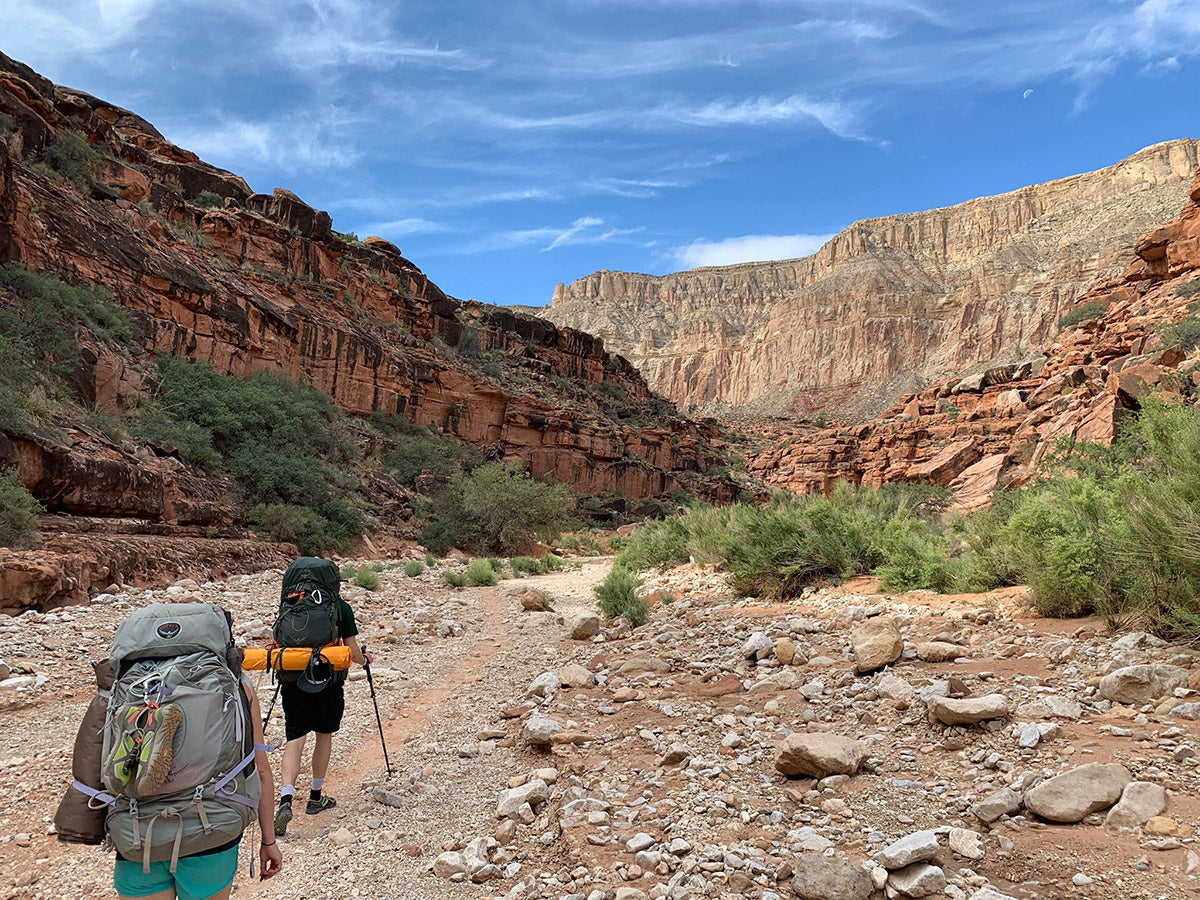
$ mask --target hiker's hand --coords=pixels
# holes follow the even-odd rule
[[[266,880],[278,874],[282,868],[282,855],[277,842],[269,845],[264,844],[260,845],[260,880]]]
[[[363,654],[366,664],[370,664],[374,662],[374,654],[368,651],[364,650]]]

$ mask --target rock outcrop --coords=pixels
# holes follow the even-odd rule
[[[919,390],[936,379],[1018,361],[1051,340],[1062,312],[1095,283],[1118,275],[1132,261],[1134,240],[1178,211],[1198,162],[1198,142],[1185,139],[1152,146],[1109,168],[936,210],[860,221],[839,234],[812,256],[794,260],[704,268],[661,277],[604,270],[556,289],[546,318],[603,337],[608,348],[631,359],[654,389],[686,408],[722,413],[782,414],[828,410],[860,417],[880,413],[902,392]],[[1143,252],[1160,252],[1165,235],[1152,239]]]
[[[1152,231],[1135,244],[1135,257],[1122,276],[1102,282],[1081,296],[1073,309],[1093,313],[1048,344],[1044,356],[1015,365],[996,366],[974,376],[944,380],[905,397],[879,418],[859,425],[825,428],[779,423],[767,444],[753,451],[749,469],[774,485],[799,492],[825,490],[838,479],[875,485],[903,481],[933,482],[953,489],[959,509],[971,510],[986,505],[997,489],[1026,483],[1059,438],[1111,444],[1122,418],[1152,391],[1191,397],[1200,383],[1200,359],[1162,338],[1165,326],[1196,318],[1195,300],[1200,297],[1200,175],[1195,176],[1180,217]]]

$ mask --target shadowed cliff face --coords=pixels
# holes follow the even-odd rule
[[[634,368],[587,334],[514,312],[450,299],[387,240],[339,237],[328,214],[311,208],[285,189],[258,195],[243,180],[168,142],[144,119],[85,94],[55,85],[0,54],[0,113],[11,123],[0,135],[0,261],[19,261],[30,269],[104,287],[135,316],[144,358],[131,358],[101,344],[90,348],[91,367],[77,378],[86,403],[111,410],[147,391],[145,362],[162,352],[209,362],[222,374],[242,375],[264,368],[279,369],[329,393],[340,407],[353,414],[394,413],[488,449],[490,457],[520,460],[535,474],[566,483],[582,495],[609,492],[631,498],[664,497],[685,489],[716,500],[732,496],[733,485],[704,473],[720,462],[713,429],[685,419],[652,394]],[[77,454],[42,435],[0,445],[0,461],[20,462],[29,482],[60,511],[173,520],[180,510],[199,510],[193,521],[229,521],[229,510],[206,517],[204,491],[183,486],[184,478],[115,448],[105,475],[95,455]],[[36,162],[47,146],[72,130],[83,134],[100,158],[85,184],[71,183]],[[133,488],[98,491],[71,481],[93,477],[100,483]]]
[[[1045,349],[1045,357],[1022,365],[996,367],[969,377],[948,379],[906,396],[879,418],[855,426],[826,428],[780,423],[769,429],[772,437],[752,454],[749,468],[773,485],[800,493],[827,489],[838,479],[875,485],[899,481],[933,482],[953,488],[958,508],[970,510],[988,504],[996,489],[1023,484],[1035,475],[1038,465],[1059,439],[1111,444],[1123,419],[1150,393],[1163,393],[1194,404],[1200,396],[1200,357],[1163,341],[1164,326],[1197,318],[1196,302],[1200,297],[1200,177],[1197,173],[1178,218],[1149,232],[1129,247],[1134,259],[1122,276],[1098,284],[1081,297],[1077,306],[1104,312],[1056,336]]]
[[[1153,146],[1110,168],[948,208],[857,222],[832,239],[815,255],[795,260],[698,269],[663,277],[604,271],[557,288],[547,318],[603,337],[607,347],[631,359],[654,389],[688,409],[764,414],[828,410],[857,417],[878,413],[906,391],[918,390],[935,379],[1021,359],[1050,340],[1060,314],[1097,281],[1118,275],[1133,260],[1132,244],[1143,233],[1176,213],[1199,161],[1197,141],[1181,140]]]

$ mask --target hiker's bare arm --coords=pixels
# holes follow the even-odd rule
[[[260,795],[258,807],[258,818],[262,841],[259,852],[260,862],[260,878],[264,880],[272,877],[282,869],[282,856],[274,835],[273,805],[274,801],[274,781],[273,774],[266,751],[256,749],[255,764],[260,780]],[[254,743],[258,746],[265,745],[261,707],[256,693],[248,684],[242,682],[250,703]]]
[[[373,655],[368,654],[365,658],[356,637],[347,637],[346,644],[351,650],[353,662],[361,666],[373,660]]]

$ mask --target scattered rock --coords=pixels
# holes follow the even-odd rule
[[[1135,830],[1152,818],[1159,815],[1165,810],[1167,801],[1165,789],[1160,785],[1149,782],[1133,781],[1126,785],[1117,804],[1108,812],[1104,825],[1107,830]]]
[[[1187,670],[1177,666],[1158,664],[1144,664],[1122,667],[1106,675],[1101,679],[1098,690],[1100,696],[1111,701],[1129,704],[1143,704],[1169,696],[1178,688],[1187,686]]]
[[[595,613],[583,613],[572,618],[569,626],[571,638],[578,641],[589,640],[599,634],[601,626],[601,617]]]
[[[876,853],[874,859],[878,864],[890,870],[903,868],[913,863],[935,859],[939,849],[939,842],[936,833],[927,830],[913,833],[895,841]]]
[[[1005,815],[1013,815],[1020,809],[1021,801],[1019,796],[1012,790],[1008,788],[1002,788],[988,795],[970,807],[971,812],[985,824],[990,824]]]
[[[1071,823],[1080,821],[1089,814],[1108,808],[1119,800],[1126,786],[1132,779],[1128,769],[1118,764],[1104,764],[1095,763],[1080,766],[1036,784],[1025,793],[1024,804],[1029,810],[1049,821]]]
[[[985,851],[981,835],[973,830],[961,828],[951,828],[948,840],[950,850],[954,853],[965,858],[975,860],[984,859]]]
[[[596,676],[582,665],[571,663],[559,670],[558,676],[563,686],[574,688],[587,688],[594,687],[597,682]]]
[[[916,898],[924,897],[941,892],[947,884],[943,870],[938,866],[920,862],[889,873],[888,886],[904,896]]]
[[[969,697],[960,699],[932,697],[928,702],[928,709],[931,717],[947,725],[970,725],[986,720],[1006,717],[1009,713],[1008,701],[1002,694],[990,694],[980,697]]]
[[[851,644],[857,673],[864,674],[886,666],[898,660],[903,652],[903,640],[895,620],[888,616],[878,616],[867,620],[854,629],[851,636]]]
[[[835,735],[805,733],[788,735],[778,748],[775,763],[776,770],[789,777],[801,775],[816,778],[822,778],[832,775],[851,775],[857,772],[868,755],[866,746],[860,741]]]
[[[802,900],[868,900],[874,891],[874,886],[870,877],[864,869],[843,858],[810,853],[805,853],[797,856],[791,883],[792,891]]]
[[[922,661],[934,663],[950,662],[966,654],[964,648],[956,644],[943,641],[931,641],[917,644],[915,650],[917,657]]]

